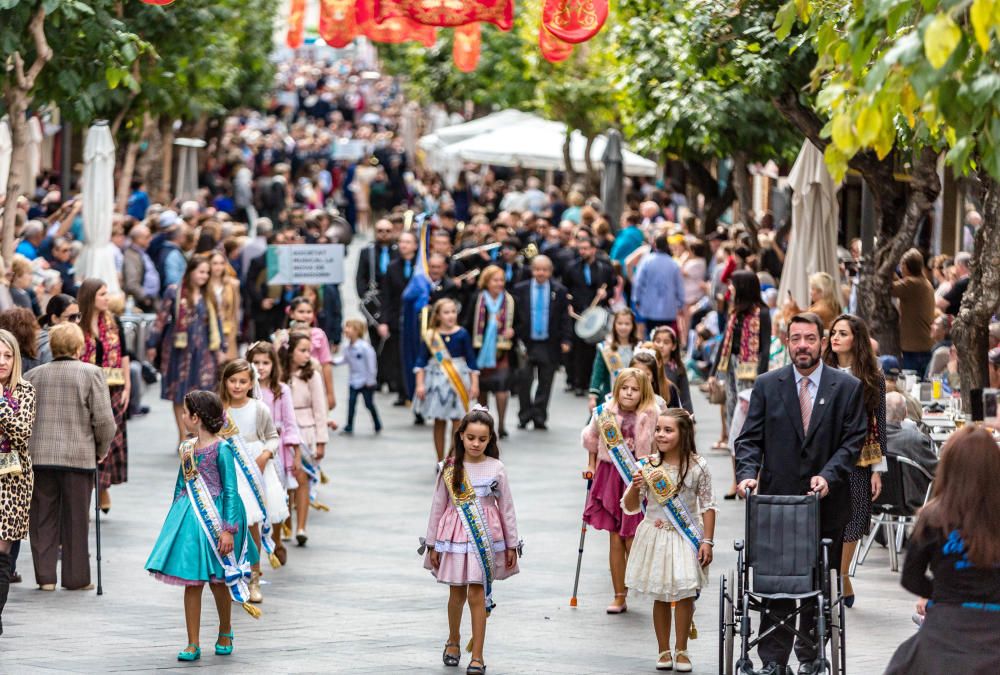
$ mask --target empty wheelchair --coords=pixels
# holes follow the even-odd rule
[[[737,569],[722,576],[720,582],[720,611],[719,672],[725,675],[750,675],[754,673],[751,651],[767,636],[776,631],[786,631],[816,648],[818,673],[846,674],[845,620],[839,569],[830,565],[829,555],[830,539],[820,540],[819,496],[814,495],[794,496],[752,495],[747,499],[746,518],[746,546],[740,539],[733,543],[738,555]],[[799,617],[807,607],[818,607],[815,635],[803,634],[797,625]],[[775,616],[767,604],[772,600],[798,600],[798,606],[783,619]],[[756,626],[765,615],[775,622],[754,637],[750,616],[751,612],[760,614]],[[734,662],[736,636],[740,641],[738,659]],[[826,646],[828,636],[830,646],[828,659]]]

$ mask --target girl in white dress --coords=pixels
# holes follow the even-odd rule
[[[662,470],[673,485],[678,486],[674,493],[704,533],[696,552],[688,539],[672,525],[657,502],[649,498],[644,519],[638,527],[628,560],[625,582],[631,590],[654,597],[653,618],[659,653],[656,669],[691,672],[692,665],[686,650],[694,611],[694,601],[702,588],[708,583],[708,567],[713,555],[716,504],[712,489],[712,481],[707,462],[696,453],[693,419],[684,409],[672,408],[660,413],[656,424],[652,454],[645,460],[652,471]],[[637,514],[648,491],[646,480],[641,472],[636,472],[631,485],[621,499],[625,514]],[[672,605],[676,630],[675,654],[671,655],[670,642]]]
[[[267,405],[251,396],[253,388],[253,373],[251,365],[243,358],[228,362],[222,372],[220,394],[229,422],[221,433],[228,438],[238,432],[250,460],[255,462],[261,474],[266,515],[261,509],[242,471],[237,466],[238,489],[246,511],[251,534],[259,552],[261,548],[261,524],[266,516],[268,523],[274,524],[283,522],[289,515],[286,494],[275,467],[274,458],[279,448],[280,438]],[[249,586],[251,602],[262,602],[262,596],[259,583],[260,567],[259,562],[254,568]]]

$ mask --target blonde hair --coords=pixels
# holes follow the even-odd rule
[[[344,328],[350,327],[356,331],[359,339],[364,340],[364,337],[367,331],[367,325],[365,321],[355,318],[344,321]]]
[[[19,254],[12,257],[11,266],[11,272],[13,277],[17,277],[27,272],[33,271],[31,262],[25,257]]]
[[[636,412],[640,412],[655,407],[655,401],[654,394],[650,380],[646,373],[642,369],[631,367],[621,369],[615,381],[612,392],[612,398],[616,406],[620,409],[619,399],[620,391],[626,380],[634,377],[640,390],[640,399],[636,407]]]
[[[478,282],[478,288],[482,290],[486,289],[486,288],[494,276],[499,275],[503,275],[503,271],[499,266],[490,264],[480,274]]]
[[[811,289],[816,289],[820,294],[820,302],[825,303],[831,307],[835,315],[841,313],[842,307],[836,283],[830,274],[823,272],[817,272],[809,277],[809,285]]]
[[[78,324],[70,322],[65,322],[53,326],[49,331],[50,348],[53,358],[71,357],[77,359],[84,346],[84,333]]]
[[[453,300],[449,298],[441,298],[435,302],[431,310],[428,322],[428,330],[439,330],[439,316],[443,308],[447,305],[451,305],[457,307],[457,303]]]
[[[16,337],[9,331],[5,329],[0,329],[0,343],[4,344],[12,351],[13,359],[9,383],[7,387],[12,393],[17,386],[23,382],[22,373],[22,361],[19,346]]]

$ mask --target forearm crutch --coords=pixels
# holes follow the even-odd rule
[[[569,603],[571,607],[577,607],[577,594],[579,581],[581,570],[585,539],[587,531],[587,523],[583,519],[581,527],[581,531],[578,550],[578,559],[576,569],[572,596]],[[589,471],[584,471],[583,476],[587,481],[585,505],[589,502],[589,496],[593,482],[593,472]]]
[[[101,561],[101,529],[100,525],[101,521],[100,496],[100,462],[97,462],[95,470],[95,506],[96,544],[97,578],[97,586],[96,593],[98,596],[103,595]]]

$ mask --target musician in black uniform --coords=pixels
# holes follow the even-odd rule
[[[406,404],[406,388],[402,371],[400,338],[402,315],[402,294],[413,273],[416,264],[417,242],[416,236],[411,232],[403,232],[399,236],[396,248],[396,258],[390,262],[385,276],[379,286],[381,307],[380,322],[376,331],[380,339],[385,340],[380,357],[380,371],[384,368],[391,370],[394,380],[390,385],[397,393],[397,399],[394,405],[400,406]]]
[[[505,279],[505,287],[508,292],[511,292],[515,285],[521,281],[530,278],[530,273],[520,261],[520,243],[517,239],[509,238],[504,241],[500,250],[499,260],[495,263],[504,271]]]
[[[609,261],[598,257],[598,250],[591,236],[577,234],[577,252],[579,257],[564,270],[562,279],[569,292],[571,305],[576,314],[581,314],[594,305],[607,308],[616,283],[616,275]],[[583,341],[574,334],[572,338],[572,347],[567,365],[567,373],[568,385],[577,396],[584,396],[588,388],[591,370],[596,352],[596,346]]]
[[[448,262],[445,256],[439,253],[432,253],[428,258],[428,277],[431,283],[431,293],[428,306],[433,306],[435,302],[443,298],[448,298],[462,304],[463,289],[452,279],[447,276]],[[475,281],[470,281],[466,286],[470,289],[475,290]]]
[[[381,321],[382,307],[382,290],[391,262],[399,256],[393,224],[388,219],[380,219],[375,225],[375,240],[363,248],[359,255],[356,277],[356,289],[366,316],[371,343],[383,352],[386,347],[377,329]],[[398,392],[399,377],[397,372],[400,366],[398,359],[384,359],[378,371],[377,386],[380,390],[383,384],[387,384],[391,392]]]

